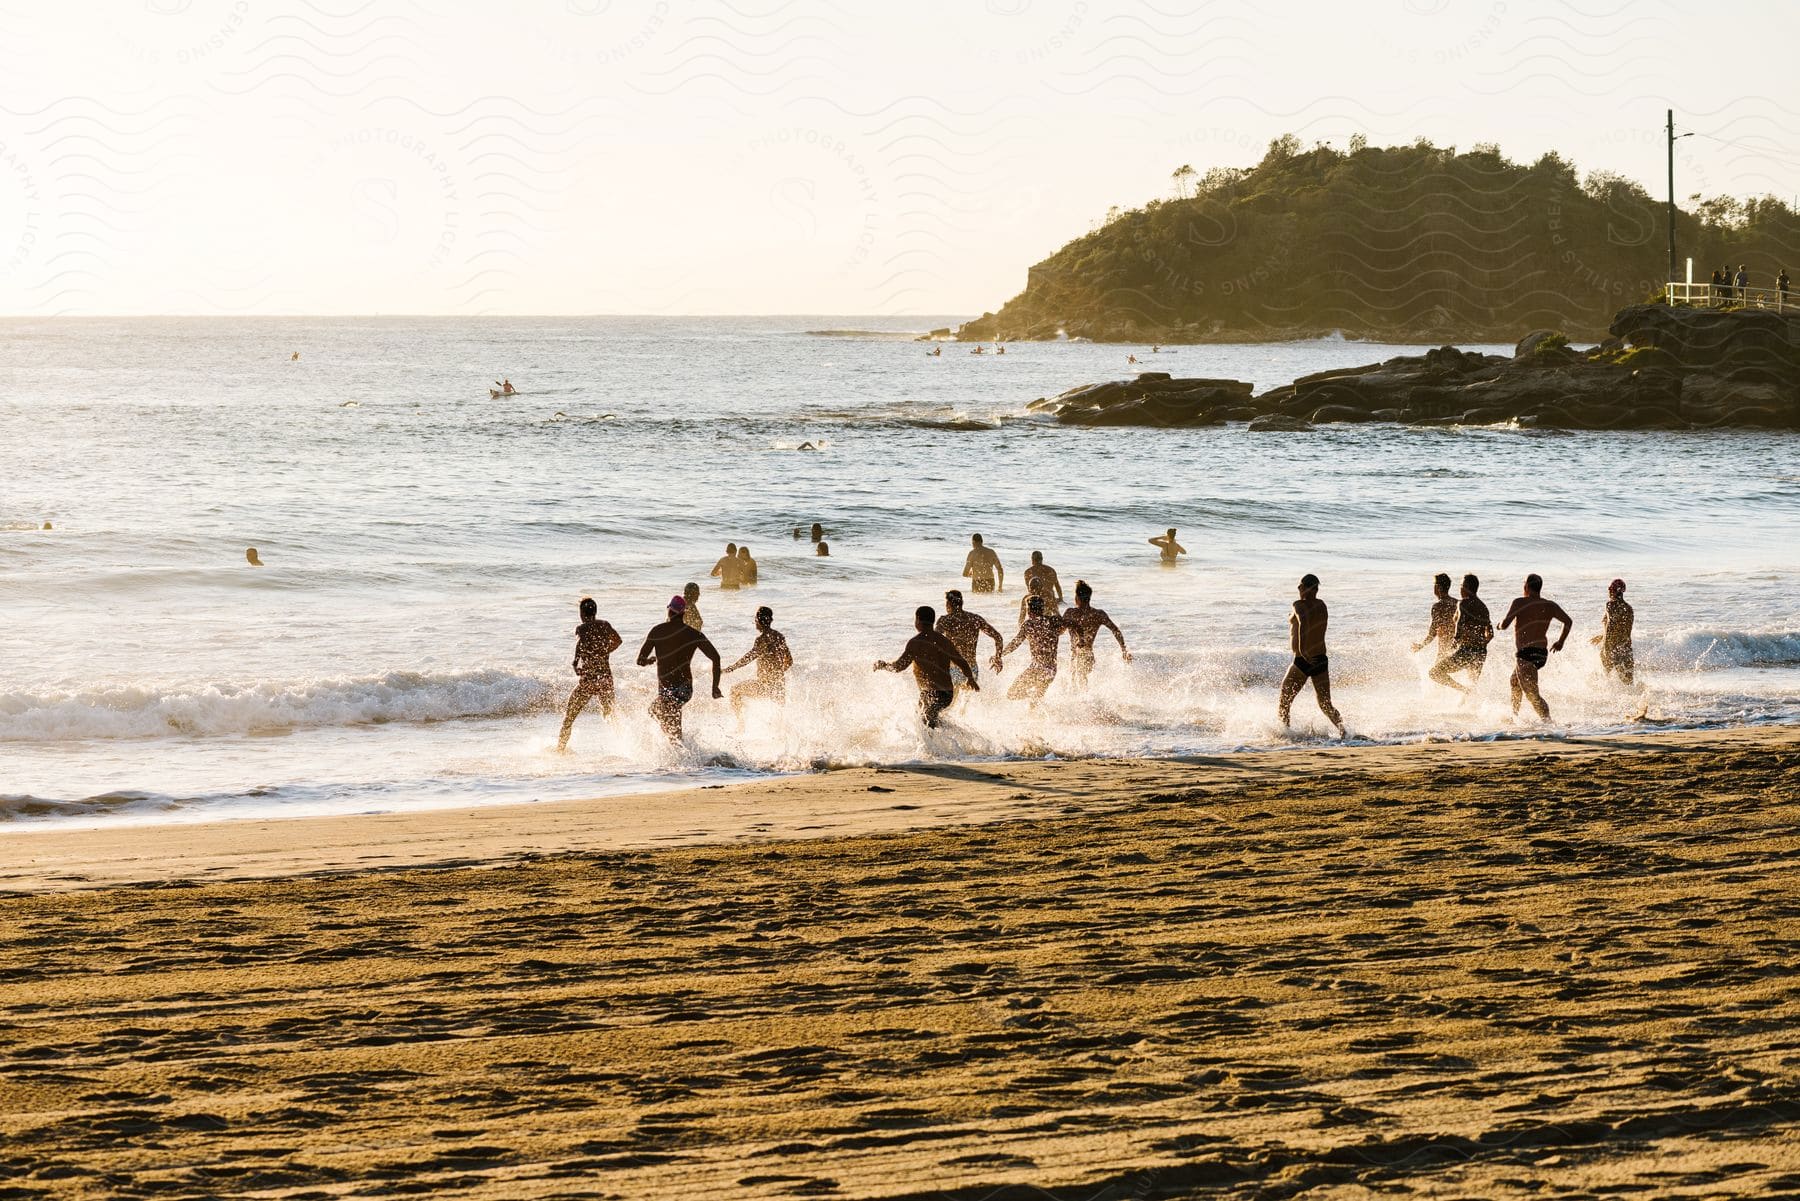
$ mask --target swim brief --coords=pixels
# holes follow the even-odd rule
[[[684,706],[691,701],[693,694],[693,685],[691,681],[686,683],[672,686],[666,686],[659,689],[658,700],[665,704],[672,704],[676,706]]]
[[[1520,647],[1516,652],[1516,658],[1519,662],[1528,663],[1539,669],[1543,668],[1547,663],[1549,655],[1548,648],[1540,646]]]
[[[1302,656],[1295,655],[1293,663],[1294,668],[1300,671],[1303,676],[1309,679],[1318,675],[1328,669],[1328,656],[1322,655],[1315,660],[1310,660]]]

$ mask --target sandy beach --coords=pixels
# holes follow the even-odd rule
[[[1717,1196],[1800,1191],[1800,868],[1800,729],[1767,728],[1598,739],[1307,750],[1206,760],[1113,760],[861,770],[633,799],[385,816],[8,833],[0,883],[0,1197],[337,1196],[438,1192],[475,1197],[1103,1198],[1204,1195]]]

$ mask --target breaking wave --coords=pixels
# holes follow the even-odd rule
[[[418,723],[520,715],[545,705],[553,695],[552,684],[538,677],[499,669],[452,673],[393,672],[370,676],[148,688],[119,685],[62,693],[0,692],[0,741],[48,741],[179,736],[200,737],[286,732],[290,730],[403,722]]]

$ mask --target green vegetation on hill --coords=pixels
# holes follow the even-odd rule
[[[1514,340],[1527,329],[1558,328],[1577,338],[1600,338],[1616,310],[1660,292],[1666,269],[1666,206],[1630,180],[1604,172],[1580,179],[1574,167],[1552,151],[1528,166],[1512,162],[1490,145],[1460,153],[1421,141],[1409,146],[1374,148],[1354,139],[1348,153],[1321,145],[1306,149],[1291,134],[1274,142],[1261,162],[1249,169],[1216,168],[1199,177],[1187,166],[1172,175],[1180,196],[1121,213],[1032,268],[1024,293],[958,331],[963,340],[1047,339],[1063,334],[1105,340],[1191,341],[1280,338],[1330,333],[1415,340]],[[1677,252],[1695,259],[1696,281],[1705,281],[1715,266],[1748,264],[1752,286],[1770,287],[1779,268],[1800,269],[1800,214],[1774,199],[1702,201],[1677,216]]]

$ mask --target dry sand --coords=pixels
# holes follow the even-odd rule
[[[737,1195],[977,1199],[1335,1195],[1721,1196],[1800,1191],[1800,731],[1784,728],[1587,741],[1308,751],[1210,761],[1081,763],[847,772],[736,789],[640,797],[632,807],[559,805],[371,818],[4,835],[0,927],[0,1197],[379,1196],[686,1198]],[[772,836],[859,829],[857,836],[769,841]]]

